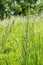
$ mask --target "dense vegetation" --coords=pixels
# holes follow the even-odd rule
[[[9,21],[8,19],[7,22],[6,26],[5,24],[3,25],[4,24],[0,24],[0,65],[43,65],[43,16],[36,16],[38,15],[34,16],[33,15],[31,16],[26,17],[28,16],[23,17],[21,16],[16,16],[15,19],[13,18],[12,17]],[[2,22],[7,21],[5,20],[1,21],[0,23],[4,23]]]
[[[38,0],[0,0],[0,18],[3,19],[3,18],[12,16],[17,15],[22,15],[20,14],[25,15],[28,13],[33,14],[40,13],[43,9],[43,0],[41,0],[41,2]]]
[[[43,0],[0,0],[0,65],[43,65]]]

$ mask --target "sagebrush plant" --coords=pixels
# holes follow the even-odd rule
[[[0,25],[0,35],[1,33],[0,38],[0,65],[43,65],[43,19],[42,21],[43,16],[34,15],[31,15],[27,16],[23,16],[25,17],[20,16],[14,17],[16,18],[11,18],[11,19],[8,23],[7,25],[6,23],[6,27],[3,27],[3,25]],[[3,35],[2,33],[3,30]]]

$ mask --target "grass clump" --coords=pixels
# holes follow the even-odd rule
[[[10,22],[8,23],[6,27],[0,26],[0,65],[43,65],[43,28],[42,30],[43,26],[43,23],[41,19],[40,18],[39,16],[39,20],[38,18],[36,22],[36,17],[34,16],[35,17],[31,16],[26,17],[28,16],[22,18],[21,16],[19,17],[18,17],[14,20],[10,20]]]

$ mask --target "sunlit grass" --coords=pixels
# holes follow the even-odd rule
[[[1,22],[0,29],[0,65],[25,65],[23,64],[28,65],[43,65],[43,23],[41,19],[40,20],[40,15],[39,18],[36,19],[36,15],[35,17],[31,16],[28,16],[28,19],[27,17],[17,16],[16,18],[12,18],[8,21],[10,22],[5,25],[7,26],[2,25],[2,24]]]

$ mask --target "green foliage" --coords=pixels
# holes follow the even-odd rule
[[[37,64],[42,65],[43,63],[43,22],[39,16],[39,19],[35,19],[38,17],[36,16],[37,17],[33,19],[33,17],[36,17],[34,16],[31,17],[31,16],[26,17],[28,16],[24,17],[21,17],[19,16],[15,18],[15,21],[13,21],[13,19],[9,21],[8,26],[5,27],[1,26],[0,27],[0,65],[25,65],[23,64],[28,65],[39,65]]]
[[[25,1],[19,0],[14,1],[16,0],[2,0],[4,1],[0,0],[0,18],[3,19],[5,17],[10,17],[12,15],[17,15],[17,14],[21,15],[21,14],[25,15],[29,12],[27,11],[31,8],[29,8],[31,4],[35,4],[37,0],[23,0]],[[30,5],[29,6],[29,4],[30,4]]]
[[[43,1],[42,3],[36,4],[36,9],[37,13],[41,13],[39,12],[43,11]]]
[[[5,8],[3,3],[2,0],[0,0],[0,18],[3,19],[4,14],[4,10]]]

